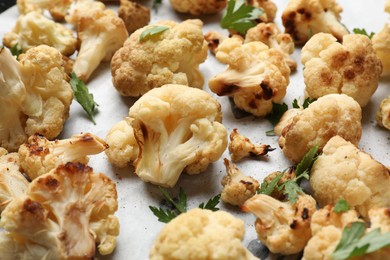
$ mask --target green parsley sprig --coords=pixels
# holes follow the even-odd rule
[[[152,7],[155,11],[157,14],[159,6],[162,4],[162,0],[153,0],[153,4]]]
[[[354,28],[353,31],[354,34],[360,34],[365,35],[370,39],[376,34],[373,32],[372,31],[369,35],[367,32],[364,28],[362,29],[358,28]]]
[[[141,34],[139,40],[140,42],[145,41],[152,38],[157,35],[160,34],[165,31],[169,29],[169,27],[168,26],[164,26],[160,25],[162,26],[151,26],[145,29]]]
[[[23,51],[21,47],[20,47],[18,43],[16,43],[10,50],[12,55],[17,57],[15,58],[18,60],[19,55],[23,53]]]
[[[304,104],[300,105],[298,100],[296,99],[294,99],[292,104],[293,108],[301,108],[305,109],[312,103],[318,99],[316,99],[306,98],[303,103]]]
[[[266,120],[267,118],[271,123],[274,126],[278,124],[280,120],[283,115],[288,109],[288,105],[285,103],[280,104],[276,103],[273,103],[273,108],[271,113],[266,116]]]
[[[335,205],[333,209],[334,212],[337,213],[347,212],[350,208],[350,207],[347,201],[343,199],[339,199]]]
[[[205,203],[203,203],[199,204],[199,208],[206,209],[208,209],[212,211],[217,211],[220,209],[216,207],[219,204],[221,195],[219,194],[214,197],[210,199]]]

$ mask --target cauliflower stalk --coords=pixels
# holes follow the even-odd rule
[[[31,183],[25,195],[13,200],[2,213],[0,225],[5,231],[0,234],[0,250],[4,259],[56,259],[93,258],[96,253],[96,243],[100,254],[110,254],[116,246],[116,238],[119,232],[119,223],[117,218],[113,215],[117,209],[117,196],[115,184],[103,174],[96,174],[90,167],[79,164],[68,163],[59,167],[51,172],[36,179]]]
[[[390,130],[390,96],[381,101],[380,106],[376,114],[376,120],[378,124],[379,125],[386,128]]]
[[[225,8],[227,3],[227,0],[176,0],[170,0],[171,5],[177,12],[184,13],[188,13],[192,15],[214,14],[217,13]]]
[[[273,102],[278,103],[284,98],[289,80],[290,70],[286,63],[282,54],[278,51],[273,49],[269,49],[264,43],[258,42],[243,43],[242,37],[233,37],[223,41],[217,49],[216,57],[219,61],[228,65],[227,70],[217,75],[209,80],[209,86],[212,91],[220,96],[232,96],[237,107],[250,113],[256,116],[264,116],[272,111]]]
[[[183,169],[187,174],[196,174],[205,170],[210,163],[219,159],[227,146],[227,131],[221,123],[222,117],[220,104],[205,91],[181,85],[169,84],[159,88],[153,89],[136,101],[129,111],[129,120],[130,124],[122,122],[112,128],[117,129],[110,132],[106,139],[109,146],[114,142],[113,148],[109,148],[107,154],[111,162],[116,163],[119,159],[113,157],[127,155],[134,159],[135,173],[143,180],[160,186],[173,187],[176,183]],[[132,134],[130,127],[133,128],[134,137],[138,148],[128,149],[128,145],[135,144],[130,135],[123,146],[118,146],[118,140],[125,140],[124,134]],[[123,165],[124,159],[119,166]],[[138,154],[137,158],[133,152]],[[126,148],[129,152],[124,152]]]

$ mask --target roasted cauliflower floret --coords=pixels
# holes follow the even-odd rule
[[[116,238],[119,232],[119,223],[117,218],[113,215],[117,209],[117,196],[115,184],[106,175],[94,173],[90,167],[79,164],[68,163],[59,167],[55,170],[36,179],[31,183],[25,195],[13,200],[2,213],[0,225],[5,231],[0,234],[0,250],[4,259],[14,259],[22,256],[26,259],[60,259],[93,258],[96,253],[96,243],[100,254],[110,254],[116,246]]]
[[[261,41],[265,44],[270,48],[280,51],[283,55],[285,60],[291,71],[296,71],[297,63],[292,59],[290,55],[294,52],[294,48],[295,46],[291,36],[285,33],[281,33],[276,24],[272,23],[261,23],[248,30],[245,36],[245,42]]]
[[[11,32],[6,33],[3,38],[3,44],[8,47],[11,48],[17,44],[24,52],[34,47],[44,44],[55,48],[60,51],[63,55],[68,56],[72,55],[75,52],[77,40],[73,35],[72,31],[68,29],[63,25],[50,20],[38,12],[31,12],[20,16]]]
[[[390,129],[390,96],[381,101],[379,109],[376,114],[376,120],[378,124],[379,125],[388,129]]]
[[[150,255],[150,260],[175,259],[197,259],[201,260],[234,259],[253,260],[257,259],[245,247],[241,242],[244,236],[245,231],[244,222],[223,211],[219,211],[213,212],[209,210],[195,208],[177,217],[164,226],[154,243],[151,250]]]
[[[306,86],[305,91],[306,96],[313,98],[317,98],[332,93],[345,94],[354,98],[363,108],[368,103],[371,97],[377,88],[382,69],[381,62],[376,55],[371,42],[369,38],[363,35],[356,34],[344,35],[342,44],[337,42],[336,38],[329,34],[320,33],[313,36],[305,45],[302,49],[301,60],[304,66],[303,75]]]
[[[277,9],[277,7],[275,3],[271,0],[246,0],[246,3],[249,5],[259,8],[263,9],[264,13],[263,15],[259,17],[259,21],[260,20],[263,22],[273,22],[276,15]]]
[[[216,53],[216,50],[221,42],[226,39],[228,38],[228,37],[216,31],[208,31],[204,36],[205,39],[208,45],[208,47],[211,53],[214,54]]]
[[[148,26],[142,28],[134,32],[126,41],[123,47],[117,51],[113,57],[111,64],[111,71],[113,79],[113,83],[118,92],[124,96],[139,96],[144,94],[151,89],[167,84],[182,84],[197,88],[202,88],[204,83],[204,79],[198,67],[200,63],[204,62],[207,56],[207,44],[203,38],[202,27],[202,22],[199,20],[187,20],[181,23],[177,23],[172,21],[164,21]],[[157,26],[166,26],[168,29],[147,39],[140,40],[141,34]]]
[[[183,13],[187,13],[193,15],[214,14],[222,10],[226,7],[227,1],[228,0],[170,0],[171,6],[178,12]]]
[[[390,0],[386,0],[385,5],[385,12],[390,13]]]
[[[63,62],[61,53],[57,50],[51,47],[44,45],[29,49],[26,53],[19,56],[19,63],[11,54],[8,50],[4,48],[0,49],[0,64],[3,64],[0,74],[0,146],[5,148],[9,151],[16,151],[22,143],[26,140],[28,136],[38,133],[49,139],[52,139],[59,135],[68,116],[69,112],[69,108],[73,98],[73,92],[71,87],[67,80],[67,76],[62,66]]]
[[[272,111],[272,102],[278,103],[284,98],[289,80],[290,70],[286,63],[282,54],[278,51],[273,49],[269,49],[264,43],[258,42],[243,43],[241,37],[233,37],[223,41],[219,46],[217,50],[216,56],[219,61],[228,65],[226,71],[215,76],[209,80],[209,86],[212,91],[220,96],[228,95],[232,97],[237,107],[250,113],[256,116],[264,116]]]
[[[289,120],[285,127],[283,128],[282,133],[279,139],[279,144],[287,158],[292,162],[297,163],[301,161],[303,157],[309,150],[312,146],[319,145],[318,151],[321,152],[326,143],[334,136],[338,135],[357,145],[361,137],[362,130],[361,123],[361,109],[358,103],[349,96],[342,94],[329,94],[310,104],[306,109],[302,110]]]
[[[292,205],[288,202],[281,202],[267,195],[259,194],[244,202],[243,209],[252,213],[257,217],[255,224],[256,231],[258,235],[259,240],[266,245],[271,252],[276,253],[280,253],[285,255],[298,253],[304,248],[311,236],[310,223],[311,218],[316,209],[316,202],[310,195],[300,195],[296,203]]]
[[[100,138],[89,133],[75,135],[68,139],[49,141],[44,137],[37,135],[31,136],[25,144],[21,145],[18,152],[20,159],[20,165],[24,171],[32,180],[46,173],[60,165],[70,162],[79,162],[84,164],[88,164],[88,155],[97,154],[107,149],[107,144]]]
[[[244,175],[234,164],[227,159],[224,159],[224,163],[226,168],[227,174],[221,181],[223,188],[221,195],[221,200],[232,205],[240,206],[244,204],[246,200],[247,200],[255,195],[259,186],[259,182],[252,177]]]
[[[347,29],[340,21],[341,19],[340,14],[342,11],[342,7],[334,0],[290,0],[282,15],[282,21],[285,28],[285,32],[291,35],[297,45],[304,45],[310,38],[310,37],[320,32],[332,34],[337,40],[341,41],[344,35],[350,34]]]
[[[47,9],[50,13],[52,17],[55,21],[62,21],[64,18],[73,0],[16,0],[18,8],[20,14],[26,14],[30,12],[35,11],[42,13],[42,11]]]
[[[266,176],[264,179],[268,184],[278,176],[281,174],[283,174],[280,178],[277,183],[278,186],[287,181],[292,180],[296,177],[295,168],[291,167],[288,168],[288,169],[282,172],[276,171],[278,172],[273,172]],[[282,201],[286,199],[286,195],[282,192],[284,192],[284,189],[280,190],[276,189],[274,189],[271,194],[268,194],[272,197],[278,200]]]
[[[128,0],[120,0],[120,6],[118,10],[118,15],[124,22],[126,26],[126,28],[129,34],[133,33],[134,31],[147,25],[150,21],[150,9],[142,5],[132,1]]]
[[[73,4],[72,5],[68,11],[67,15],[65,17],[66,22],[67,22],[77,27],[77,25],[82,16],[88,15],[89,12],[94,12],[92,11],[99,10],[103,11],[105,10],[105,6],[102,2],[93,0],[73,0]]]
[[[381,76],[386,76],[390,75],[390,62],[388,58],[390,54],[390,27],[387,23],[385,25],[381,31],[375,34],[374,35],[371,40],[375,51],[378,58],[380,59],[383,66],[383,70]]]
[[[282,116],[277,124],[274,128],[274,132],[277,136],[281,136],[284,128],[291,123],[293,118],[303,110],[300,108],[291,108],[293,109],[288,109]]]
[[[340,198],[344,198],[350,206],[355,208],[362,216],[367,217],[368,210],[374,207],[390,207],[390,191],[388,188],[390,184],[390,175],[387,167],[376,161],[369,155],[360,150],[353,144],[345,140],[339,136],[335,136],[324,146],[323,153],[318,158],[311,169],[310,184],[313,192],[313,196],[321,206],[329,204],[335,204]]]
[[[129,117],[126,122],[121,122],[113,127],[106,139],[110,147],[106,153],[112,163],[117,163],[122,166],[134,158],[135,173],[144,181],[167,187],[173,187],[183,171],[189,174],[196,174],[205,170],[211,162],[218,160],[227,146],[227,131],[221,123],[222,117],[220,104],[205,91],[181,85],[169,84],[159,88],[153,89],[136,101],[129,111]],[[118,146],[118,140],[124,140],[125,145]],[[129,158],[112,158],[118,155],[131,157]],[[136,141],[136,146],[130,149],[134,144],[132,133]],[[124,136],[128,134],[128,139]]]
[[[121,47],[127,38],[128,34],[123,20],[116,15],[112,10],[105,10],[95,9],[83,14],[80,18],[77,24],[77,29],[78,39],[81,43],[81,45],[76,59],[73,66],[73,70],[80,79],[87,82],[93,72],[99,65],[103,61],[110,61],[115,52]]]

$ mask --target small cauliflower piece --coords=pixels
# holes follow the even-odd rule
[[[217,13],[225,8],[227,3],[227,0],[170,0],[171,6],[178,12],[183,13],[187,13],[192,15],[196,15],[213,14]]]
[[[93,258],[96,253],[96,243],[100,254],[110,254],[116,246],[116,238],[119,233],[119,223],[117,218],[113,215],[117,209],[117,196],[115,183],[103,174],[94,173],[92,168],[79,164],[68,163],[32,181],[25,195],[13,200],[2,213],[0,223],[4,231],[0,233],[0,250],[4,259],[12,259],[24,256],[24,259],[70,259]]]
[[[239,259],[246,260],[257,260],[245,247],[242,243],[245,231],[245,226],[243,221],[234,217],[229,213],[222,211],[218,211],[214,212],[206,209],[195,208],[185,213],[181,214],[166,225],[163,228],[154,242],[149,255],[150,260],[187,259],[210,260],[224,259],[229,260]]]
[[[379,125],[386,128],[390,130],[390,96],[381,101],[380,106],[376,114],[376,120],[378,124]]]
[[[118,166],[122,166],[134,158],[135,172],[143,181],[166,187],[173,187],[183,171],[189,174],[197,174],[205,170],[210,163],[219,159],[227,146],[227,132],[222,123],[221,105],[205,91],[181,85],[169,84],[151,90],[135,102],[129,111],[129,118],[127,122],[120,123],[111,129],[106,141],[110,147],[106,153],[112,163],[120,162]],[[118,146],[118,140],[123,140],[126,144]],[[117,155],[130,157],[128,158],[112,158]],[[130,149],[134,145],[133,134],[137,145]]]
[[[44,137],[37,135],[31,136],[26,143],[20,146],[18,152],[20,159],[20,165],[24,171],[29,177],[32,180],[46,173],[60,165],[70,162],[79,162],[85,164],[89,163],[87,155],[91,155],[100,153],[107,149],[108,145],[100,138],[89,133],[75,135],[68,139],[49,141]]]
[[[341,41],[344,35],[350,34],[347,29],[340,21],[341,19],[340,14],[342,11],[342,7],[334,0],[290,0],[282,15],[282,21],[285,28],[285,32],[291,35],[297,45],[303,45],[314,35],[321,32],[332,34],[337,40]]]
[[[225,158],[224,163],[226,168],[227,174],[221,181],[223,187],[222,191],[221,196],[222,201],[229,204],[238,206],[242,206],[245,202],[247,200],[255,195],[259,186],[259,182],[252,177],[244,175],[232,162]]]
[[[240,134],[239,134],[237,129],[233,129],[233,130],[230,135],[230,142],[228,147],[231,157],[232,161],[238,161],[246,157],[254,157],[263,156],[267,154],[269,152],[274,150],[274,148],[271,148],[270,145],[263,144],[259,145],[255,145],[246,137]]]
[[[116,52],[112,59],[111,66],[111,71],[113,79],[113,83],[118,92],[124,96],[141,96],[150,90],[161,86],[165,84],[182,84],[197,88],[202,88],[204,83],[203,76],[199,70],[199,64],[205,61],[207,54],[207,44],[203,37],[202,28],[203,23],[199,20],[187,20],[181,23],[177,23],[173,21],[162,21],[149,26],[144,27],[135,31],[126,41],[123,47]],[[155,35],[149,39],[140,40],[140,34],[156,26],[164,26],[170,28],[160,33]]]
[[[348,96],[343,94],[329,94],[310,104],[306,109],[302,110],[289,120],[283,129],[279,140],[279,144],[282,149],[285,156],[294,163],[299,163],[312,146],[318,145],[318,151],[321,152],[326,143],[334,136],[338,135],[357,145],[361,137],[362,130],[361,123],[362,114],[360,106],[355,100]]]
[[[293,118],[303,110],[300,108],[291,108],[293,109],[289,109],[283,114],[278,123],[274,128],[274,132],[277,136],[281,136],[284,128],[291,123]]]
[[[115,52],[122,47],[128,35],[125,25],[122,19],[117,16],[112,10],[107,10],[93,9],[80,17],[77,24],[77,31],[78,39],[81,43],[78,54],[73,66],[73,70],[78,77],[85,82],[88,80],[93,72],[99,65],[103,61],[110,61]]]
[[[44,45],[29,49],[26,53],[19,56],[19,63],[11,54],[8,50],[4,48],[0,49],[0,64],[4,64],[0,73],[0,146],[5,148],[9,151],[17,151],[20,145],[27,140],[27,137],[36,133],[43,135],[48,139],[52,139],[58,136],[62,130],[65,121],[69,114],[69,108],[73,98],[73,91],[70,85],[67,81],[67,76],[64,70],[62,56],[59,51],[51,47]]]
[[[77,27],[77,25],[82,16],[88,15],[89,12],[93,12],[95,10],[99,10],[103,11],[105,10],[105,6],[102,2],[93,0],[73,0],[73,4],[72,5],[68,11],[67,15],[65,17],[66,22],[67,22]]]
[[[142,5],[132,1],[128,0],[120,0],[120,5],[118,11],[118,15],[124,22],[127,30],[129,34],[133,33],[134,31],[147,25],[150,21],[150,9]]]
[[[256,116],[264,116],[272,111],[273,102],[278,103],[283,99],[286,93],[286,89],[289,83],[290,70],[285,61],[283,56],[279,51],[269,48],[261,42],[257,42],[243,43],[242,37],[233,37],[225,40],[220,44],[217,50],[216,57],[219,61],[228,65],[226,71],[215,76],[209,80],[209,86],[212,91],[220,96],[232,96],[237,107],[250,113]]]
[[[24,15],[19,16],[14,27],[11,32],[6,33],[3,38],[3,43],[6,47],[11,48],[17,44],[24,52],[34,47],[44,44],[53,47],[61,52],[63,55],[68,56],[72,55],[76,49],[77,39],[73,36],[73,32],[63,25],[50,20],[40,13],[38,12],[30,12]]]
[[[312,216],[316,209],[316,202],[310,195],[300,195],[296,203],[292,205],[288,202],[281,202],[267,195],[262,194],[258,194],[247,200],[243,206],[244,210],[253,213],[257,218],[255,224],[256,231],[259,239],[263,244],[267,246],[270,251],[274,253],[280,253],[284,255],[294,254],[302,251],[311,237],[310,222]]]
[[[361,107],[365,107],[378,86],[378,82],[382,71],[382,66],[381,62],[376,55],[371,41],[367,36],[356,34],[345,35],[342,40],[342,44],[337,42],[336,38],[329,34],[320,33],[313,36],[305,45],[302,49],[301,60],[304,66],[303,75],[306,86],[305,91],[306,96],[316,99],[327,94],[335,93],[348,95],[355,99]]]
[[[228,38],[228,37],[216,31],[208,31],[204,36],[205,39],[208,44],[208,47],[211,53],[214,54],[216,53],[216,50],[221,42],[226,39]]]
[[[272,23],[261,23],[248,30],[245,36],[245,43],[250,42],[256,41],[260,41],[267,45],[268,47],[279,51],[283,55],[286,62],[292,72],[297,70],[297,64],[290,56],[294,51],[295,46],[291,36],[285,33],[281,33],[276,24]]]
[[[390,75],[390,62],[388,58],[390,54],[390,27],[387,23],[385,25],[381,31],[375,34],[374,35],[371,40],[375,51],[377,56],[380,60],[383,66],[383,70],[381,76],[386,76]]]
[[[278,176],[278,175],[283,174],[280,178],[278,182],[277,181],[277,186],[278,186],[287,181],[292,180],[296,177],[295,168],[291,167],[288,168],[288,169],[282,172],[273,172],[265,177],[264,180],[265,181],[268,183],[269,183]],[[282,192],[284,192],[284,189],[280,190],[276,189],[274,189],[271,194],[268,194],[272,197],[278,200],[282,201],[286,199],[286,195]]]
[[[362,216],[367,217],[368,210],[374,207],[390,207],[390,191],[388,188],[390,184],[390,176],[388,168],[375,160],[369,155],[360,150],[353,144],[345,140],[339,136],[335,136],[326,143],[322,154],[318,158],[311,169],[310,180],[310,184],[313,192],[313,196],[321,206],[329,204],[335,204],[339,199],[344,198],[350,206],[355,208]]]
[[[258,18],[263,22],[273,22],[275,18],[277,11],[277,7],[275,3],[271,0],[246,0],[246,3],[249,5],[259,8],[263,9],[264,12],[265,13]]]
[[[55,21],[59,21],[59,22],[63,20],[73,0],[16,0],[18,8],[20,14],[26,14],[30,12],[35,11],[42,13],[43,11],[47,9],[50,13],[52,17]]]

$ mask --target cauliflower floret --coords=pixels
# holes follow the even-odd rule
[[[224,159],[224,163],[226,168],[227,174],[221,181],[223,188],[221,195],[221,199],[225,202],[234,205],[240,206],[244,204],[246,200],[247,200],[255,195],[259,186],[259,182],[252,177],[244,175],[236,166],[227,159]]]
[[[261,145],[255,145],[246,137],[238,133],[237,129],[233,129],[233,130],[230,135],[230,141],[229,146],[228,146],[232,161],[238,161],[246,157],[256,157],[265,155],[269,152],[274,150],[274,148],[271,148],[270,145],[263,144]]]
[[[19,147],[27,138],[27,137],[36,133],[43,135],[48,139],[52,139],[59,135],[69,114],[69,108],[73,98],[73,91],[70,85],[67,81],[67,76],[62,66],[63,62],[61,53],[57,50],[51,47],[43,45],[29,49],[26,53],[19,56],[19,63],[5,47],[0,50],[0,64],[4,65],[0,73],[0,146],[5,148],[9,151],[16,151]]]
[[[214,14],[222,10],[226,7],[227,1],[228,0],[170,0],[171,6],[178,12],[183,13],[187,13],[193,15]]]
[[[150,252],[150,260],[184,259],[213,260],[221,259],[232,260],[236,259],[249,260],[253,260],[257,259],[243,246],[242,241],[245,231],[244,222],[223,211],[218,211],[214,212],[204,209],[195,208],[185,213],[180,215],[165,225],[156,239]]]
[[[381,62],[376,55],[371,42],[369,38],[363,35],[356,34],[344,35],[342,44],[337,42],[336,38],[329,34],[320,33],[313,36],[305,45],[302,49],[301,60],[304,66],[303,75],[306,86],[305,91],[306,96],[313,98],[318,98],[327,94],[335,93],[348,95],[355,99],[362,107],[366,106],[378,86],[378,82],[382,71],[382,67]]]
[[[385,5],[385,12],[390,13],[390,0],[386,0]]]
[[[376,114],[376,120],[379,125],[388,129],[390,129],[390,96],[381,101],[379,109]]]
[[[282,135],[282,132],[284,128],[292,122],[293,117],[300,113],[302,109],[300,108],[291,108],[293,109],[289,109],[283,114],[278,123],[274,128],[274,131],[275,135],[280,136]]]
[[[146,7],[135,2],[134,2],[127,0],[121,0],[120,2],[120,6],[118,10],[118,15],[124,22],[126,26],[127,30],[129,34],[133,33],[136,30],[147,25],[150,21],[150,9]]]
[[[99,10],[104,11],[105,9],[105,5],[101,2],[93,0],[73,0],[73,4],[72,5],[68,11],[67,15],[65,17],[66,22],[67,22],[77,27],[77,25],[81,17],[85,15],[88,15],[88,13],[95,10]]]
[[[17,44],[24,52],[34,47],[44,44],[55,48],[60,51],[63,55],[68,56],[72,55],[75,51],[77,42],[77,39],[73,36],[73,32],[65,27],[64,25],[54,22],[48,19],[40,13],[36,12],[29,12],[28,14],[20,16],[11,32],[6,33],[3,38],[3,44],[8,47],[11,48]]]
[[[204,36],[205,39],[208,44],[208,47],[211,53],[214,54],[216,53],[216,50],[221,42],[228,38],[228,37],[216,31],[208,31]]]
[[[249,211],[257,217],[255,224],[256,231],[258,235],[259,240],[266,245],[271,252],[276,253],[280,253],[286,255],[293,254],[301,252],[311,237],[310,222],[312,216],[316,209],[316,202],[310,195],[300,195],[296,203],[292,205],[288,202],[281,202],[267,195],[262,194],[258,194],[246,201],[242,208],[246,211]]]
[[[375,51],[378,58],[380,59],[383,66],[382,76],[386,76],[390,75],[390,62],[388,58],[390,54],[390,27],[387,23],[382,30],[374,35],[371,40]]]
[[[255,7],[260,8],[264,10],[264,14],[259,17],[259,19],[263,22],[273,22],[276,15],[277,9],[277,7],[275,3],[271,0],[246,0],[246,2],[247,4]]]
[[[276,171],[278,172],[273,172],[265,177],[264,179],[268,184],[278,176],[278,175],[283,174],[280,178],[278,182],[277,181],[277,186],[278,186],[287,181],[292,180],[296,177],[295,167],[289,167],[288,169],[282,172]],[[284,192],[284,189],[280,190],[276,189],[274,189],[271,194],[268,194],[272,197],[278,200],[282,201],[286,199],[286,195],[282,192]]]
[[[111,157],[118,155],[125,155],[134,158],[135,152],[139,154],[133,163],[135,167],[135,173],[144,181],[166,187],[174,187],[182,171],[191,174],[196,174],[205,170],[211,162],[218,160],[227,146],[227,131],[221,123],[222,117],[220,104],[205,91],[181,85],[169,84],[159,88],[153,89],[136,101],[129,111],[129,122],[134,131],[124,123],[125,127],[115,125],[106,139],[109,146],[114,143],[112,152],[110,147],[107,151],[107,155],[113,163],[119,161],[121,166],[123,162],[131,161],[126,158],[120,159]],[[129,152],[122,152],[121,148],[114,144],[119,138],[123,140],[125,134],[134,134],[137,145]],[[126,141],[126,146],[135,143],[130,136]],[[123,136],[117,137],[118,133]]]
[[[347,28],[340,22],[342,9],[335,0],[290,0],[286,8],[282,14],[282,21],[285,28],[285,32],[291,35],[297,45],[304,45],[310,38],[310,37],[320,32],[330,33],[340,41],[341,41],[343,36],[349,34]]]
[[[339,136],[335,136],[324,146],[323,153],[318,158],[311,169],[310,184],[313,192],[313,196],[321,206],[329,204],[335,204],[339,199],[344,198],[350,206],[355,208],[362,216],[367,217],[367,213],[370,208],[377,207],[390,207],[390,189],[389,191],[390,179],[389,170],[383,165],[375,160],[369,155],[360,150],[353,144],[345,140]]]
[[[357,145],[361,137],[362,130],[361,123],[362,114],[359,104],[349,96],[342,94],[330,94],[320,98],[315,102],[311,103],[306,109],[302,110],[289,121],[283,129],[279,140],[279,144],[282,149],[285,156],[291,161],[295,163],[299,163],[312,146],[318,145],[318,151],[321,152],[326,143],[334,136],[339,135]]]
[[[79,164],[68,163],[36,179],[29,185],[29,189],[24,196],[13,200],[2,213],[0,225],[5,231],[0,234],[0,250],[4,259],[14,259],[22,256],[26,259],[70,259],[93,258],[95,254],[95,243],[101,254],[110,254],[116,246],[116,238],[119,232],[119,223],[117,218],[113,215],[117,209],[117,196],[115,184],[109,178],[102,174],[96,174],[90,167]]]
[[[69,162],[79,162],[85,164],[89,163],[87,155],[98,154],[108,148],[106,143],[100,138],[89,133],[75,135],[68,139],[51,141],[48,140],[44,137],[37,135],[31,136],[25,144],[21,145],[19,149],[20,165],[24,171],[32,180],[46,173],[60,165]]]
[[[42,13],[44,9],[48,9],[51,15],[55,21],[62,21],[64,18],[73,0],[17,0],[17,4],[18,8],[20,14],[26,14],[30,12],[35,11]]]
[[[269,49],[266,45],[260,42],[243,43],[241,37],[233,37],[225,40],[220,44],[217,50],[216,57],[219,61],[228,65],[227,70],[215,76],[209,80],[209,86],[212,91],[220,96],[227,95],[232,97],[237,107],[250,113],[256,116],[264,116],[272,111],[272,102],[278,103],[284,98],[289,81],[290,70],[286,63],[282,54],[278,51],[273,49]]]
[[[167,84],[182,84],[197,88],[202,88],[204,83],[204,79],[198,67],[200,63],[204,62],[207,56],[207,44],[203,37],[202,28],[203,23],[199,20],[187,20],[181,23],[177,23],[172,21],[163,21],[137,30],[125,42],[123,47],[117,51],[113,57],[111,64],[111,71],[113,79],[113,83],[118,92],[124,96],[139,96],[144,94],[151,89]],[[140,35],[144,32],[156,26],[164,26],[170,28],[145,40],[140,40]]]
[[[290,55],[294,52],[294,43],[291,36],[285,33],[281,33],[276,24],[272,23],[261,23],[248,30],[245,36],[245,43],[250,42],[256,41],[260,41],[267,45],[268,47],[279,51],[283,55],[285,60],[291,71],[296,71],[297,63],[292,59]]]

